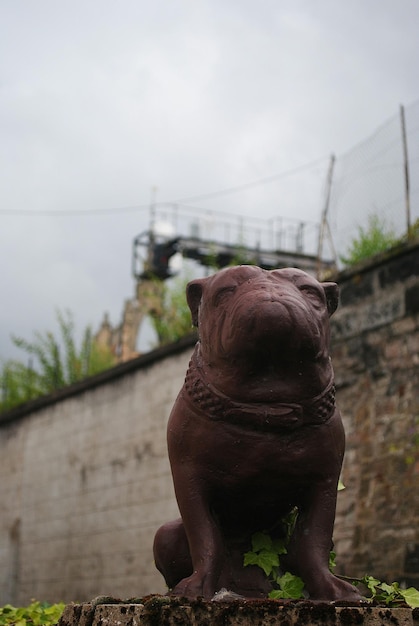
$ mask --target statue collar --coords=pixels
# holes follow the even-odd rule
[[[325,423],[331,418],[335,411],[335,387],[333,377],[322,393],[300,403],[275,403],[269,404],[257,402],[251,403],[245,403],[234,401],[219,391],[215,387],[204,380],[195,352],[192,357],[186,375],[184,387],[184,395],[187,401],[212,420],[235,424],[255,430],[269,430],[274,431],[293,430],[306,425],[320,425]]]

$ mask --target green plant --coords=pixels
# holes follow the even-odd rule
[[[18,608],[8,604],[0,608],[0,626],[52,626],[58,622],[62,614],[65,607],[65,603],[51,604],[37,601],[33,601],[28,607]]]
[[[152,292],[154,305],[148,312],[158,339],[158,345],[164,345],[178,340],[185,335],[192,332],[192,327],[191,314],[186,299],[185,290],[189,279],[179,277],[173,281],[170,285],[161,281],[152,287]]]
[[[0,376],[1,394],[0,405],[0,410],[6,410],[23,403],[44,393],[39,383],[38,376],[31,367],[26,366],[19,362],[14,360],[10,360],[4,364]]]
[[[107,369],[115,364],[115,357],[110,350],[100,345],[94,340],[90,327],[86,328],[82,336],[80,347],[76,346],[75,331],[75,326],[72,314],[68,310],[64,314],[57,310],[57,318],[60,334],[58,338],[51,332],[41,333],[37,331],[34,335],[34,340],[30,341],[19,337],[12,337],[13,343],[28,354],[30,358],[28,366],[17,360],[10,360],[5,363],[0,373],[0,410],[6,410],[29,400],[49,393]],[[32,357],[35,362],[32,366]]]
[[[357,585],[361,583],[368,589],[371,595],[370,599],[380,604],[385,604],[389,606],[396,607],[401,604],[408,604],[411,608],[415,608],[419,607],[419,590],[412,587],[405,589],[400,588],[399,583],[395,582],[389,584],[382,582],[371,576],[366,575],[361,579],[357,579],[353,581],[353,584]]]
[[[303,593],[304,583],[301,578],[288,572],[282,573],[280,566],[280,556],[286,554],[286,540],[272,540],[268,533],[262,532],[257,532],[252,537],[252,550],[244,554],[244,566],[255,565],[262,569],[271,582],[274,589],[270,592],[269,597],[275,599],[297,599],[303,597]]]
[[[264,532],[255,533],[252,537],[252,549],[244,554],[244,566],[255,565],[261,568],[272,583],[273,589],[268,596],[273,599],[298,599],[304,597],[304,583],[302,579],[287,571],[283,572],[281,568],[280,557],[287,553],[287,547],[298,513],[295,509],[285,520],[286,536],[283,540],[272,540],[268,533]],[[367,575],[360,579],[343,577],[356,586],[361,584],[369,590],[370,596],[369,601],[394,607],[407,604],[412,608],[419,608],[419,590],[414,588],[402,589],[396,581],[391,584],[382,582],[371,576]],[[329,567],[332,572],[336,565],[336,552],[330,551]]]
[[[392,228],[387,225],[384,219],[375,214],[368,216],[368,227],[358,226],[358,234],[352,241],[349,246],[345,256],[341,256],[340,259],[345,265],[352,266],[379,253],[384,252],[393,247],[399,243]]]
[[[411,225],[408,230],[407,235],[404,239],[405,240],[414,239],[418,237],[419,235],[419,219],[417,219]]]

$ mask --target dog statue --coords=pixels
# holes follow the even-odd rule
[[[337,488],[344,452],[344,431],[339,411],[336,407],[332,364],[329,354],[329,318],[338,306],[338,286],[334,283],[322,283],[299,269],[289,268],[267,271],[255,266],[243,265],[224,269],[209,277],[191,281],[187,287],[187,299],[199,337],[183,386],[173,408],[168,425],[168,448],[176,496],[182,518],[166,524],[157,531],[154,543],[155,562],[173,595],[211,599],[222,587],[245,597],[265,597],[271,588],[262,570],[255,566],[243,567],[243,554],[250,549],[252,534],[265,530],[275,539],[283,534],[282,519],[296,506],[298,510],[297,522],[288,547],[287,568],[302,577],[311,600],[360,600],[355,587],[333,575],[328,567],[335,515]]]

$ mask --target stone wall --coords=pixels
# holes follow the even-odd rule
[[[46,399],[39,400],[0,417],[0,497],[2,504],[0,523],[0,603],[27,604],[31,599],[84,602],[100,594],[126,598],[165,591],[163,581],[153,564],[152,543],[155,531],[161,523],[178,516],[167,457],[165,433],[167,418],[184,377],[194,341],[193,337],[133,360]],[[333,317],[333,356],[340,403],[347,433],[347,450],[343,473],[346,489],[340,493],[335,531],[335,541],[340,573],[355,575],[369,573],[386,580],[400,579],[419,587],[419,246],[410,246],[397,255],[337,277],[341,287],[341,306]]]
[[[362,576],[365,572],[387,581],[400,580],[419,588],[419,251],[417,246],[409,246],[391,258],[383,258],[375,265],[363,267],[359,272],[340,274],[341,304],[333,318],[333,357],[337,386],[337,398],[344,417],[347,439],[343,478],[346,489],[339,494],[339,503],[335,529],[335,539],[341,573]]]
[[[0,521],[0,605],[9,602],[19,605],[28,603],[33,598],[49,601],[85,601],[99,594],[112,595],[126,599],[143,593],[164,591],[163,579],[154,567],[152,552],[153,536],[159,525],[178,516],[172,485],[166,447],[166,422],[174,400],[182,384],[194,339],[189,339],[172,347],[132,361],[73,388],[37,410],[18,411],[2,417],[0,432],[0,500],[3,506]]]

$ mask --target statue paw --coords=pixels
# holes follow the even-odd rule
[[[202,597],[209,600],[214,596],[216,590],[213,581],[210,581],[208,576],[203,576],[195,572],[192,575],[182,580],[172,589],[171,593],[172,595],[181,596],[192,599],[198,597]]]
[[[356,587],[350,583],[331,574],[321,581],[316,581],[315,589],[310,592],[310,599],[318,600],[337,601],[354,602],[358,603],[363,599]]]

